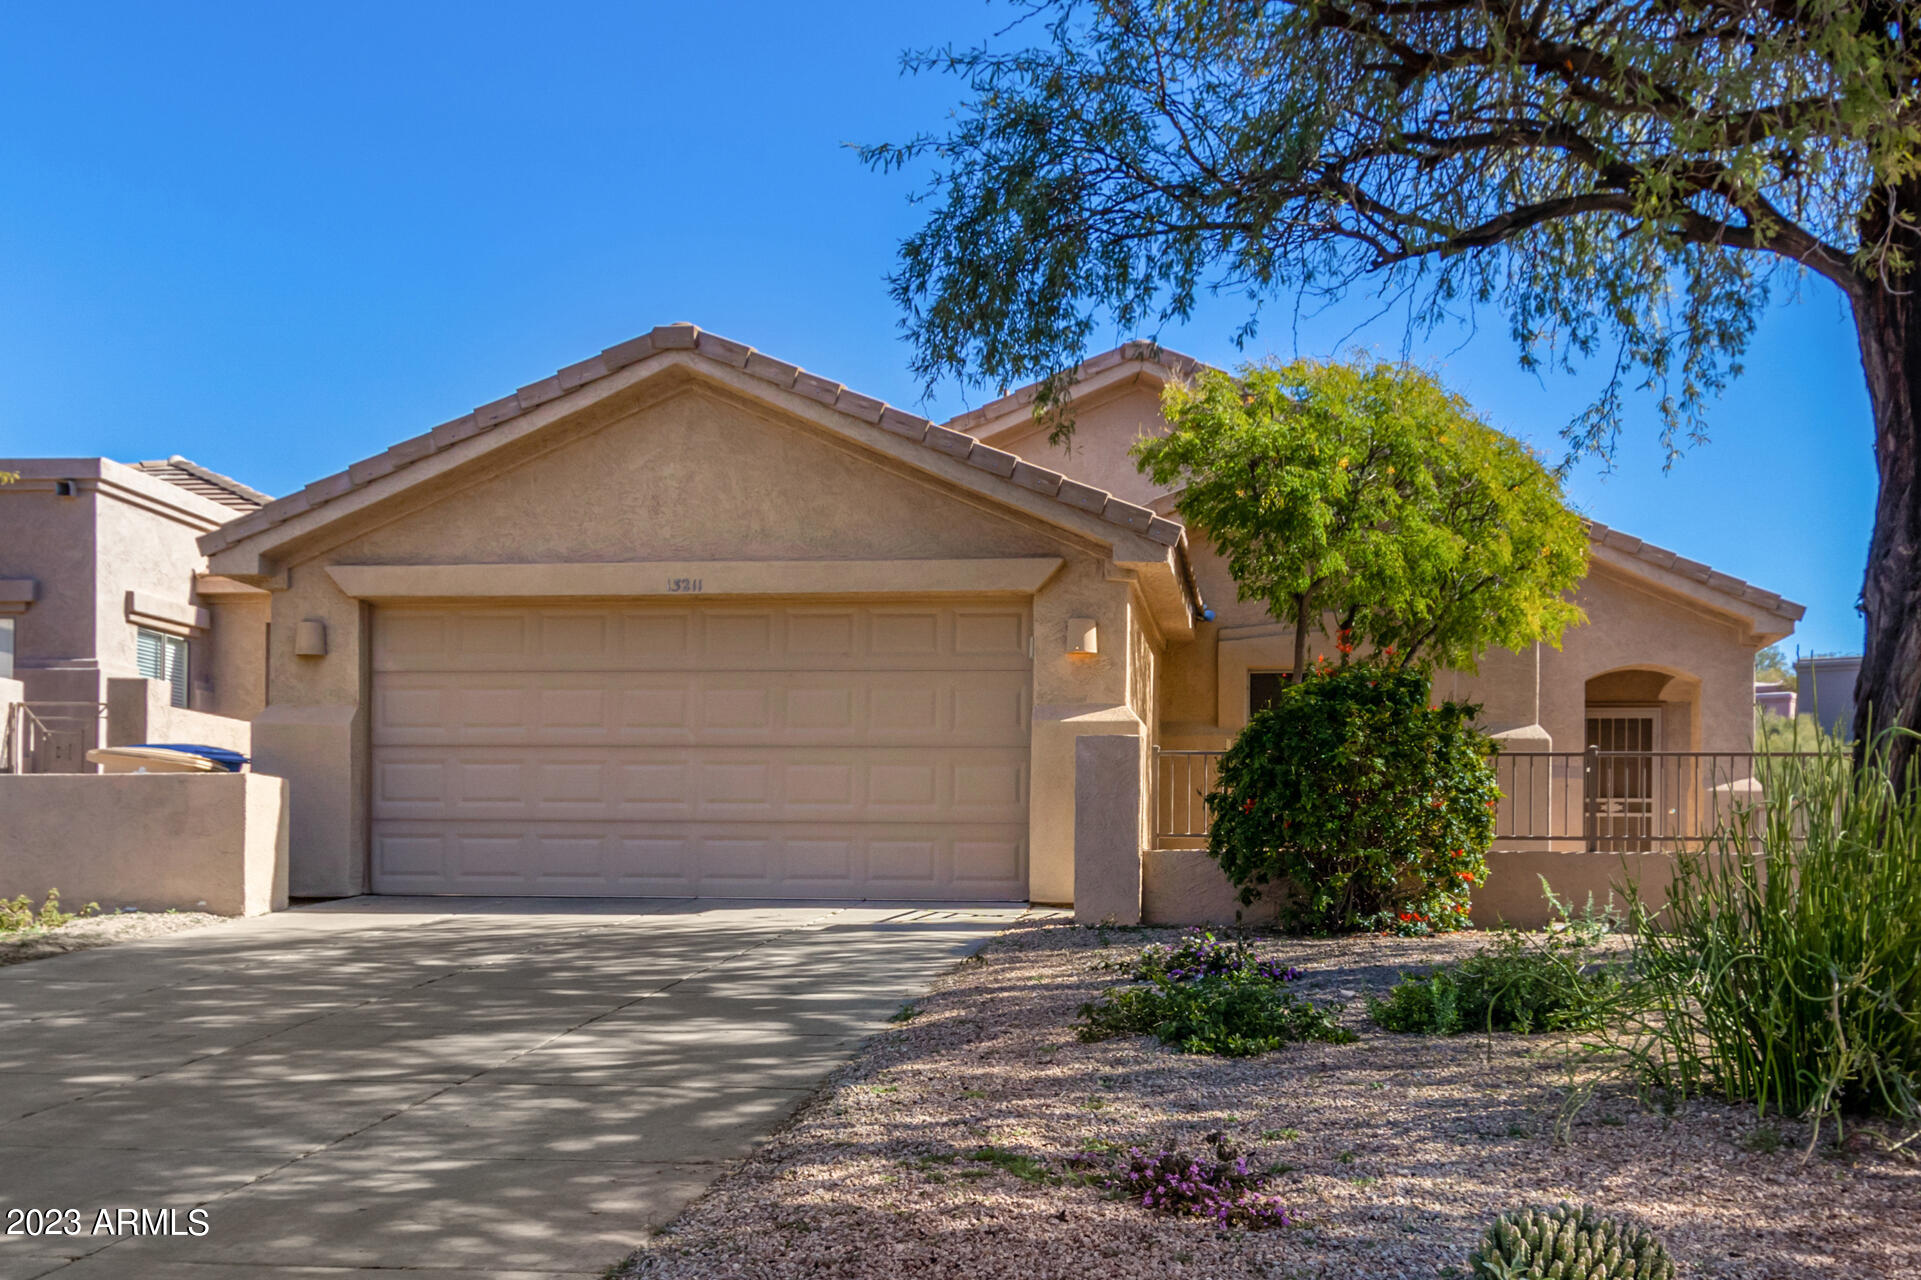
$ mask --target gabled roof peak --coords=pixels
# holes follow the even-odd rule
[[[1190,377],[1207,367],[1204,362],[1150,340],[1136,339],[1085,360],[1073,370],[1074,384],[1085,382],[1130,363],[1162,371],[1182,379]],[[971,433],[987,424],[1005,418],[1016,411],[1031,408],[1042,384],[1037,381],[1000,396],[994,400],[950,418],[946,424],[950,428]]]
[[[338,472],[233,521],[202,537],[200,547],[207,555],[227,548],[600,380],[657,355],[686,351],[822,404],[1171,548],[1182,543],[1183,525],[1108,493],[974,440],[971,436],[899,409],[740,343],[683,322],[659,327],[603,351]]]
[[[1776,593],[1730,575],[1592,519],[1585,519],[1591,544],[1611,549],[1647,566],[1673,574],[1744,602],[1790,623],[1797,621],[1805,615],[1805,606],[1788,600]]]

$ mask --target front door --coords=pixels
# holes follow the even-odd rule
[[[1590,712],[1586,721],[1586,747],[1602,754],[1590,764],[1594,771],[1587,789],[1590,810],[1588,828],[1597,849],[1613,852],[1645,851],[1655,848],[1663,834],[1655,753],[1660,737],[1660,713],[1658,708],[1606,708]]]

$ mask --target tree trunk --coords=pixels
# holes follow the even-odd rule
[[[1295,597],[1295,613],[1294,660],[1292,680],[1297,685],[1305,679],[1307,672],[1306,661],[1309,614],[1309,595],[1300,594]]]
[[[1857,759],[1866,759],[1869,726],[1878,739],[1889,728],[1921,731],[1921,420],[1921,303],[1914,291],[1918,282],[1912,273],[1905,279],[1870,281],[1852,301],[1874,420],[1879,488],[1861,601],[1865,624],[1863,660],[1854,703]],[[1915,753],[1913,739],[1899,733],[1884,740],[1888,749],[1887,771],[1901,781]],[[1894,202],[1909,209],[1921,208],[1921,192],[1904,183]],[[1910,262],[1921,262],[1914,245],[1906,247]]]

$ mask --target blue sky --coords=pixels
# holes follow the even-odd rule
[[[868,3],[640,5],[13,6],[0,31],[0,455],[187,456],[281,494],[657,323],[687,319],[936,418],[978,401],[951,387],[922,404],[883,282],[897,243],[915,224],[909,180],[866,172],[846,146],[936,128],[958,95],[951,81],[898,75],[902,48],[980,37],[1003,19],[980,0]],[[1874,490],[1869,421],[1849,320],[1830,288],[1814,281],[1770,317],[1747,360],[1749,372],[1714,409],[1712,440],[1665,472],[1652,411],[1638,405],[1612,475],[1585,464],[1569,487],[1582,512],[1804,602],[1809,611],[1790,647],[1859,651],[1859,592]],[[1556,434],[1593,389],[1592,378],[1536,378],[1520,371],[1498,316],[1476,333],[1440,334],[1413,349],[1495,423],[1556,453]],[[1361,326],[1361,305],[1295,322],[1278,310],[1248,352],[1231,345],[1241,306],[1221,300],[1160,340],[1207,360],[1402,349],[1396,324]]]

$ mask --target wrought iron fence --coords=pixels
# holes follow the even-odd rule
[[[1496,813],[1496,841],[1538,843],[1609,852],[1650,852],[1699,846],[1758,799],[1758,778],[1772,761],[1817,758],[1813,753],[1791,756],[1749,752],[1607,751],[1592,749],[1580,752],[1501,753],[1491,758],[1502,797]],[[1205,798],[1215,787],[1222,750],[1155,750],[1155,834],[1157,840],[1204,840],[1211,820]]]
[[[16,773],[83,772],[90,768],[85,759],[87,751],[103,743],[107,704],[98,702],[42,701],[12,704],[0,757],[5,761],[4,770]]]

